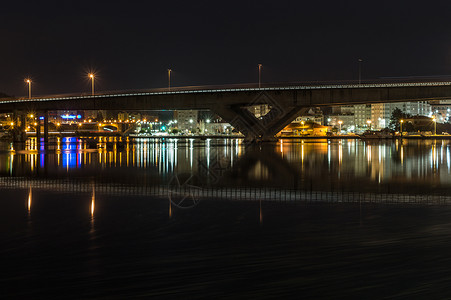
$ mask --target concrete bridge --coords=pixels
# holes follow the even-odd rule
[[[451,81],[439,81],[435,82],[396,82],[392,83],[370,82],[361,84],[345,83],[300,84],[296,85],[267,85],[261,88],[245,86],[199,87],[184,87],[168,89],[159,89],[142,92],[115,92],[92,95],[71,95],[40,97],[29,99],[7,99],[0,101],[0,112],[14,112],[21,116],[28,111],[42,112],[45,117],[44,124],[45,137],[47,137],[47,111],[52,110],[163,110],[203,109],[208,109],[217,114],[245,135],[248,140],[270,140],[281,130],[306,109],[313,106],[320,106],[362,104],[413,101],[424,101],[446,99],[451,98]],[[270,112],[258,120],[246,107],[265,104],[270,107]]]

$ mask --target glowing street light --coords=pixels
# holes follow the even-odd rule
[[[32,82],[31,79],[25,79],[25,81],[28,85],[28,98],[31,99],[31,86]]]
[[[401,119],[400,122],[400,126],[401,138],[403,135],[402,127],[404,120]]]
[[[436,135],[436,127],[437,121],[435,116],[433,116],[432,120],[434,123],[434,135]]]
[[[168,88],[170,92],[171,86],[171,76],[172,70],[170,69],[166,70],[168,71]]]
[[[372,124],[371,120],[367,120],[367,125],[368,123],[369,130],[371,130],[371,122]]]
[[[261,88],[261,76],[262,64],[258,64],[259,78],[259,88]]]
[[[339,120],[338,122],[339,126],[339,133],[341,136],[341,128],[343,121]]]
[[[93,96],[95,92],[94,89],[94,83],[95,75],[92,73],[88,74],[88,75],[92,82],[92,94]]]

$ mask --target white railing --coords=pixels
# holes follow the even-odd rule
[[[447,81],[445,82],[428,82],[386,83],[340,84],[297,85],[277,86],[260,87],[235,87],[228,88],[222,87],[218,88],[196,87],[184,87],[172,88],[172,90],[164,89],[159,89],[142,92],[138,92],[132,91],[128,93],[120,92],[103,92],[96,95],[78,95],[56,96],[36,97],[30,98],[8,99],[0,100],[0,103],[12,103],[34,101],[51,101],[74,100],[104,98],[139,96],[146,96],[180,94],[220,93],[237,92],[271,91],[294,90],[307,90],[330,89],[352,89],[375,88],[417,87],[444,86],[450,86],[451,82]]]

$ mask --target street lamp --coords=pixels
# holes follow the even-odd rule
[[[361,65],[363,61],[363,60],[359,58],[358,60],[359,70],[359,86],[361,83]]]
[[[92,73],[88,74],[88,75],[92,82],[92,95],[96,94],[95,93],[94,87],[94,83],[95,75]]]
[[[339,126],[339,133],[341,136],[341,128],[343,121],[339,120],[338,122]]]
[[[259,88],[261,88],[261,76],[262,64],[258,64],[259,78]]]
[[[371,125],[372,121],[371,120],[367,120],[367,125],[368,123],[369,130],[371,130]]]
[[[170,92],[171,86],[171,76],[172,70],[170,69],[166,70],[168,71],[168,88]]]
[[[401,119],[400,122],[400,126],[401,138],[403,136],[402,125],[404,121]]]
[[[437,121],[435,116],[433,116],[432,120],[434,123],[434,135],[436,135],[436,127]]]
[[[31,79],[25,79],[25,81],[28,85],[28,98],[31,99],[31,83],[32,83]]]

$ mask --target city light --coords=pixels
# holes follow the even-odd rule
[[[92,95],[96,94],[95,93],[94,87],[95,75],[93,73],[89,73],[89,75],[88,75],[91,80],[92,84]]]
[[[401,119],[400,122],[400,128],[401,138],[403,136],[402,125],[404,121],[404,120]]]
[[[31,86],[32,82],[31,79],[27,78],[26,80],[25,78],[25,81],[28,85],[28,98],[31,99]]]
[[[168,71],[168,89],[170,92],[171,86],[171,76],[172,70],[170,69],[166,70]]]
[[[436,127],[437,121],[435,116],[433,116],[432,120],[434,123],[434,135],[436,135]]]

